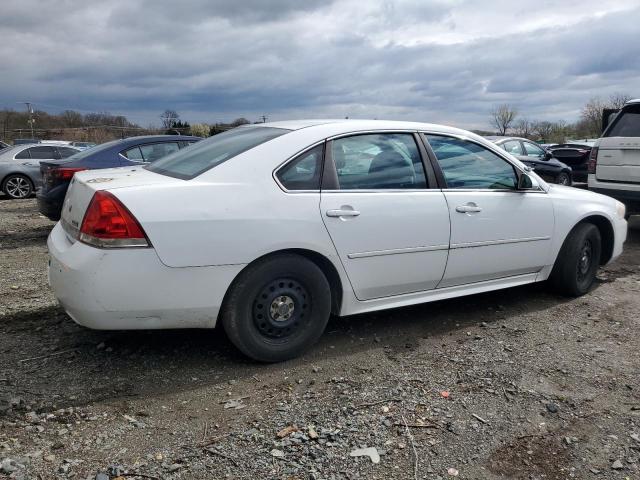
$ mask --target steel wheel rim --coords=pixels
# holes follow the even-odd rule
[[[580,254],[578,259],[577,268],[577,277],[580,282],[584,281],[587,277],[587,275],[591,269],[593,258],[593,248],[590,240],[585,240],[585,241],[580,249]]]
[[[292,337],[299,333],[306,325],[310,316],[311,298],[306,288],[299,281],[289,278],[281,278],[270,282],[262,288],[254,300],[252,311],[253,323],[260,334],[265,338],[271,340],[284,340]]]
[[[30,192],[31,187],[27,179],[20,177],[13,177],[7,181],[5,188],[7,192],[11,197],[16,198],[23,198],[27,196]]]
[[[561,175],[560,180],[560,184],[565,186],[569,185],[569,177],[566,175]]]

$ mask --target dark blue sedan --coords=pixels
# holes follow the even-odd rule
[[[177,135],[159,135],[155,136],[139,136],[108,142],[82,151],[63,160],[56,161],[40,162],[42,177],[42,188],[37,191],[38,208],[40,212],[51,220],[59,220],[64,199],[70,182],[75,172],[84,170],[131,166],[144,164],[154,161],[200,140],[200,137]]]

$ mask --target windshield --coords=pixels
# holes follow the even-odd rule
[[[161,174],[187,180],[195,177],[223,162],[259,145],[289,132],[291,130],[269,127],[252,127],[239,127],[203,140],[160,159],[145,167],[151,171]]]
[[[623,108],[613,121],[609,128],[608,127],[603,136],[606,137],[640,137],[640,104],[633,104]]]

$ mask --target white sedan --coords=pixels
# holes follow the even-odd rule
[[[627,231],[624,205],[608,197],[560,185],[549,185],[504,150],[470,132],[432,124],[387,121],[329,120],[280,122],[239,127],[183,149],[148,166],[91,171],[76,174],[65,199],[61,220],[49,235],[50,283],[63,308],[79,324],[98,329],[214,328],[219,319],[232,342],[248,356],[263,362],[280,361],[304,353],[321,335],[331,314],[342,316],[439,300],[547,280],[557,291],[576,297],[590,290],[598,267],[620,256]]]

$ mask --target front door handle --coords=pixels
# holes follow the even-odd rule
[[[477,213],[482,211],[482,208],[478,206],[474,203],[473,202],[469,202],[469,203],[459,206],[456,207],[456,211],[460,213]]]
[[[360,212],[356,210],[350,209],[336,209],[332,210],[327,210],[325,214],[329,217],[356,217],[360,215]]]

